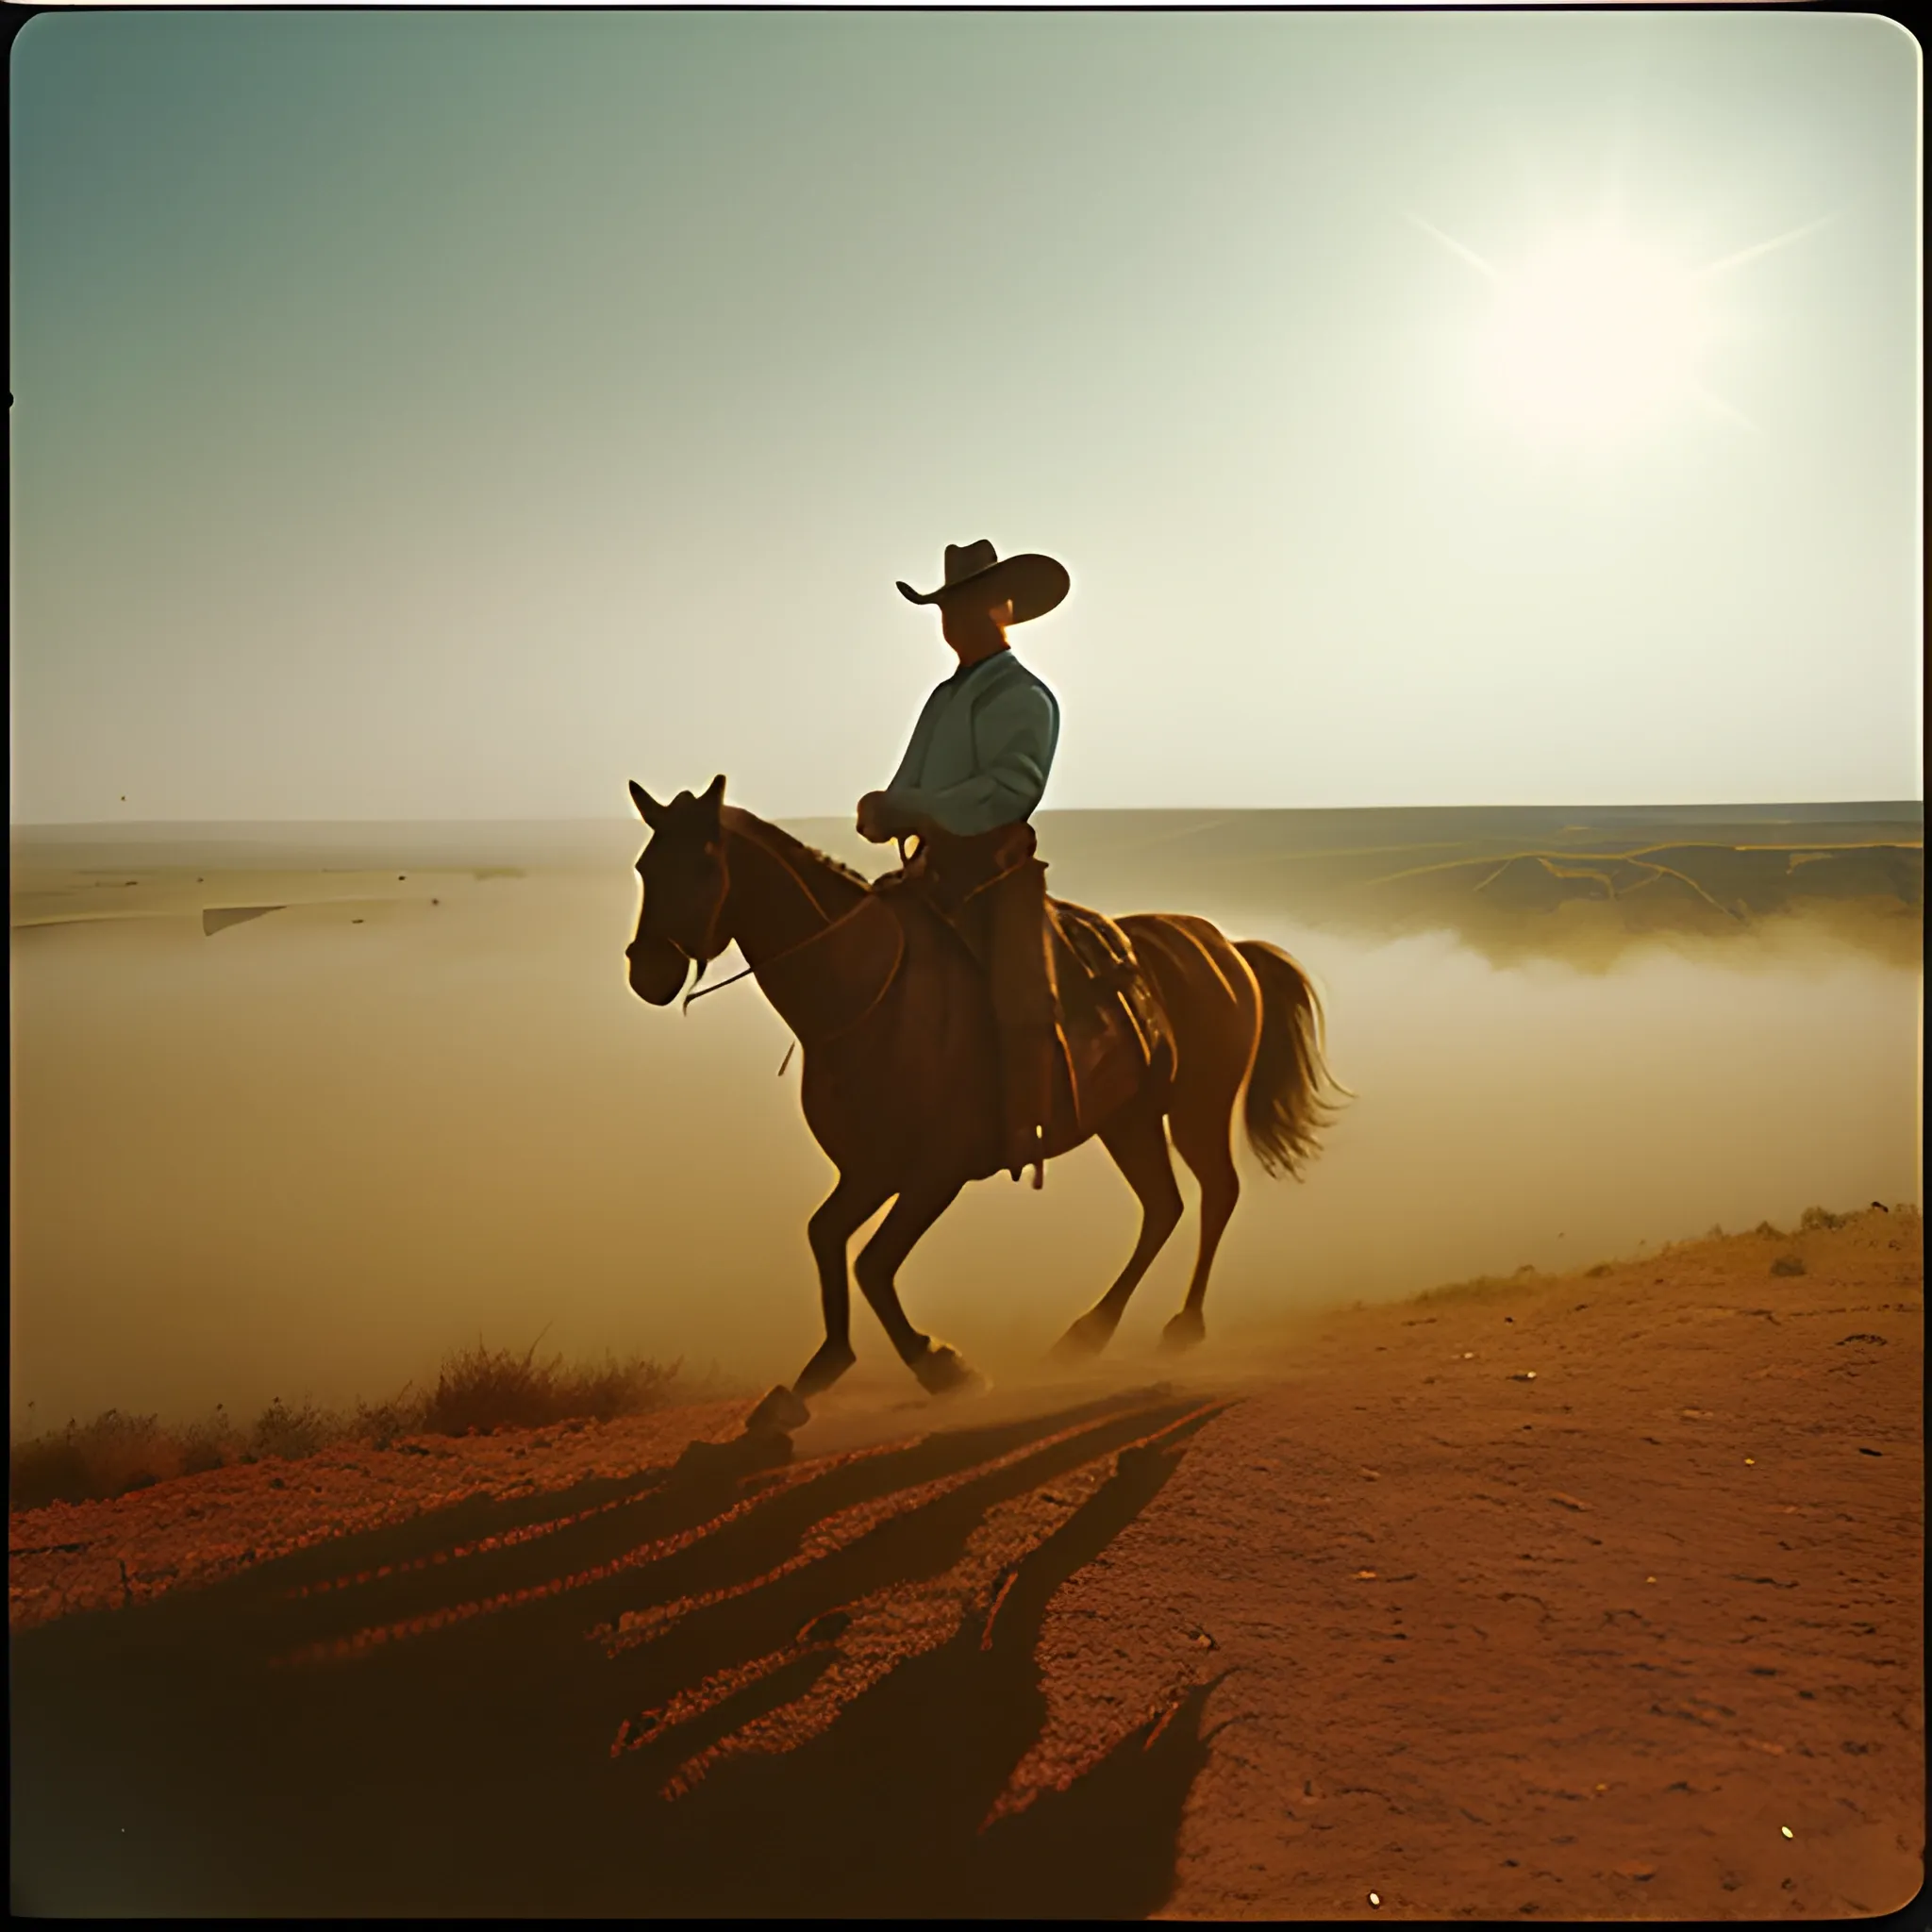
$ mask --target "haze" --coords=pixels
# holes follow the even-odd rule
[[[1066,722],[1049,807],[1248,807],[1918,797],[1917,44],[1888,20],[1817,14],[211,13],[42,15],[16,42],[11,75],[12,818],[17,822],[616,817],[629,775],[667,792],[726,770],[741,799],[768,814],[840,814],[889,772],[943,648],[892,580],[936,581],[946,541],[1053,551],[1074,573],[1068,605],[1015,641],[1060,693]]]
[[[475,1340],[593,1358],[606,1348],[717,1367],[757,1388],[793,1372],[818,1340],[818,1302],[804,1226],[832,1177],[799,1112],[799,1063],[787,1028],[748,980],[678,1013],[647,1009],[626,989],[622,950],[636,922],[635,836],[401,826],[282,843],[272,826],[191,841],[127,838],[117,873],[92,838],[15,844],[14,933],[12,1419],[22,1434],[105,1409],[252,1415],[274,1395],[336,1404],[388,1394]],[[1598,932],[1532,905],[1515,911],[1513,950],[1491,928],[1409,930],[1438,898],[1341,910],[1333,890],[1303,898],[1290,851],[1255,863],[1268,828],[1224,825],[1208,858],[1247,846],[1249,864],[1218,867],[1168,829],[1103,814],[1046,822],[1058,891],[1113,908],[1190,905],[1235,932],[1285,942],[1323,987],[1334,1068],[1355,1092],[1304,1185],[1265,1179],[1242,1146],[1243,1193],[1210,1289],[1208,1365],[1240,1371],[1255,1336],[1341,1301],[1400,1296],[1478,1274],[1581,1267],[1671,1239],[1919,1196],[1919,960],[1872,938],[1880,901],[1815,899],[1721,935],[1664,924],[1601,962]],[[906,1266],[907,1307],[1003,1382],[1040,1375],[1047,1349],[1129,1252],[1133,1199],[1100,1147],[1050,1162],[1044,1192],[995,1180],[969,1189]],[[1108,1373],[1162,1373],[1155,1341],[1183,1292],[1196,1235],[1191,1214],[1135,1297]],[[1482,833],[1483,815],[1436,811],[1386,868]],[[867,1375],[895,1372],[876,1323],[861,1313],[854,1333]],[[1890,834],[1916,859],[1923,822],[1898,811]],[[201,907],[285,907],[229,925]],[[1888,909],[1915,926],[1923,889]],[[1795,832],[1815,847],[1835,836],[1823,819]]]

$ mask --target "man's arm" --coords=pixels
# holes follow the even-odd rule
[[[968,779],[938,790],[896,784],[887,790],[880,809],[893,830],[921,830],[924,819],[954,834],[970,835],[1027,818],[1042,796],[1055,748],[1058,722],[1052,698],[1037,683],[1020,681],[988,698],[974,724],[984,769]]]
[[[932,734],[946,693],[943,685],[929,694],[917,719],[906,751],[891,780],[884,791],[868,791],[858,802],[857,829],[873,843],[884,842],[894,836],[925,829],[891,808],[892,794],[912,789],[912,780],[924,767]]]

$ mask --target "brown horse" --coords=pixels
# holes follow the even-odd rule
[[[668,1006],[733,941],[803,1047],[802,1101],[808,1126],[840,1173],[837,1186],[808,1222],[820,1279],[825,1338],[792,1387],[767,1399],[781,1426],[805,1420],[804,1398],[826,1388],[850,1367],[848,1246],[854,1233],[890,1198],[894,1205],[856,1261],[857,1281],[904,1362],[936,1394],[977,1380],[955,1351],[912,1326],[899,1302],[894,1276],[911,1250],[968,1183],[1003,1168],[991,1008],[981,970],[941,919],[910,893],[876,894],[862,875],[743,809],[724,806],[722,774],[704,792],[659,804],[633,781],[629,791],[652,835],[637,865],[644,889],[637,932],[626,952],[630,988],[652,1006]],[[1097,1124],[1046,1149],[1053,1154],[1097,1133],[1142,1203],[1142,1226],[1131,1257],[1106,1294],[1071,1327],[1062,1347],[1097,1352],[1112,1335],[1134,1290],[1183,1214],[1167,1137],[1201,1182],[1202,1220],[1198,1255],[1184,1305],[1164,1330],[1170,1346],[1201,1341],[1208,1275],[1241,1188],[1230,1145],[1233,1112],[1244,1088],[1248,1140],[1269,1172],[1298,1173],[1314,1152],[1331,1082],[1322,1058],[1320,1006],[1306,974],[1282,950],[1259,941],[1233,942],[1204,918],[1147,913],[1120,920],[1172,1025],[1174,1054],[1155,1056],[1132,1094]]]

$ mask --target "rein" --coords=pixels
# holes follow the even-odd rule
[[[780,866],[826,923],[789,946],[706,989],[693,988],[682,1000],[680,1012],[688,1015],[690,1005],[695,1000],[723,990],[766,968],[775,965],[829,935],[864,908],[870,892],[836,917],[826,916],[824,907],[783,854],[769,847],[742,830],[738,834]],[[778,1072],[781,1075],[790,1060],[792,1049],[789,1048]],[[708,962],[699,962],[699,975]],[[902,858],[906,846],[901,841]]]
[[[680,1008],[681,1013],[688,1014],[690,1005],[695,999],[722,990],[755,973],[758,969],[748,966],[728,978],[702,990],[694,989],[685,996]],[[776,1074],[782,1078],[798,1042],[795,1038],[789,1043]]]
[[[688,1012],[689,1006],[696,999],[720,991],[755,973],[758,968],[748,966],[740,972],[722,981],[714,983],[711,987],[700,990],[695,987],[686,994],[680,1008],[680,1012]]]

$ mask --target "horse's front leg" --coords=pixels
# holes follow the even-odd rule
[[[983,1385],[983,1378],[971,1370],[954,1349],[915,1329],[907,1318],[897,1295],[894,1276],[912,1248],[962,1191],[963,1176],[944,1180],[924,1180],[903,1186],[889,1215],[859,1255],[856,1267],[858,1283],[898,1353],[929,1392],[936,1394]]]
[[[883,1203],[891,1191],[889,1184],[860,1180],[841,1174],[839,1183],[808,1222],[808,1238],[820,1277],[824,1340],[790,1389],[780,1384],[758,1403],[745,1425],[748,1434],[792,1431],[810,1420],[806,1399],[832,1386],[857,1359],[850,1343],[850,1296],[848,1251],[852,1235]]]
[[[819,1273],[825,1340],[794,1382],[793,1393],[805,1399],[829,1387],[851,1367],[856,1357],[850,1343],[850,1277],[847,1254],[853,1234],[875,1212],[892,1191],[887,1183],[841,1174],[839,1183],[808,1222],[808,1240]]]

